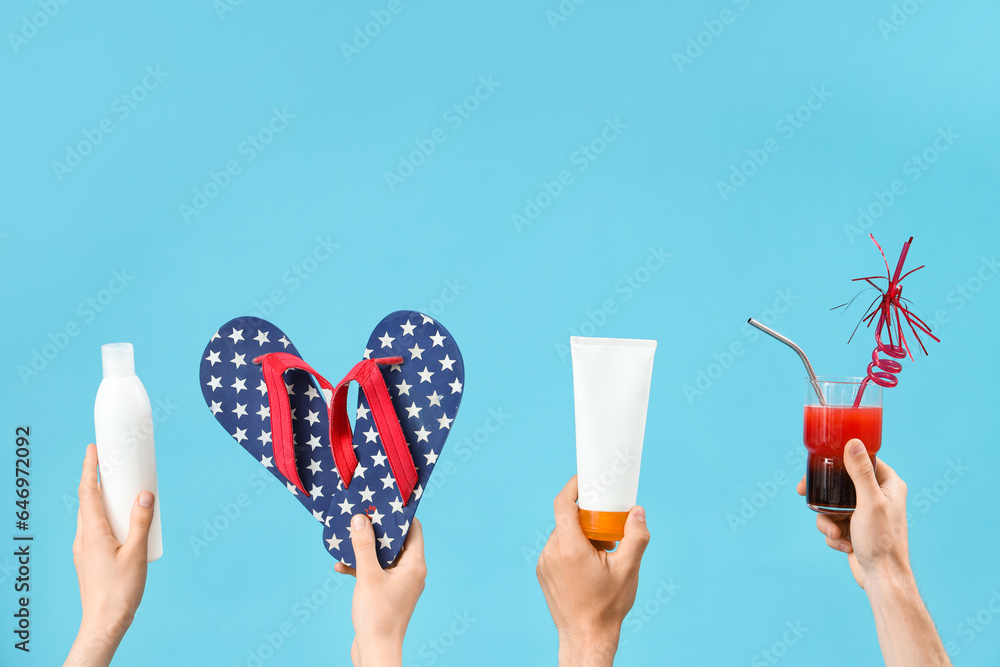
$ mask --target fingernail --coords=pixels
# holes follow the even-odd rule
[[[850,545],[849,545],[845,543],[840,545],[839,544],[839,549],[845,553],[849,553],[850,549]]]
[[[154,495],[150,492],[142,492],[139,497],[139,503],[140,507],[145,508],[149,508],[153,506],[154,500]]]
[[[359,514],[352,517],[351,523],[351,527],[352,531],[362,530],[365,526],[365,520],[364,516]]]
[[[850,456],[858,456],[865,450],[863,443],[859,440],[855,440],[855,443],[851,446],[850,451]]]
[[[634,517],[639,521],[644,522],[646,521],[646,517],[644,509],[641,507],[637,507],[633,512]]]

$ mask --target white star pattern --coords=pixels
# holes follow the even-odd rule
[[[268,396],[267,384],[262,378],[263,364],[250,362],[264,355],[282,351],[301,356],[284,334],[273,325],[255,317],[236,318],[219,329],[201,356],[202,390],[209,408],[230,434],[285,486],[324,527],[324,545],[335,559],[352,567],[356,565],[350,541],[342,537],[353,515],[361,511],[370,517],[379,543],[377,554],[383,568],[393,561],[402,546],[433,466],[441,462],[442,446],[449,433],[462,397],[465,381],[461,355],[452,338],[433,318],[408,310],[385,317],[368,340],[363,357],[401,357],[407,361],[378,366],[389,388],[395,416],[416,465],[417,481],[405,504],[382,438],[380,412],[359,391],[351,444],[358,462],[353,471],[343,470],[352,477],[350,486],[345,488],[334,460],[328,436],[332,393],[315,385],[317,378],[298,368],[282,373],[288,399],[296,464],[303,489],[298,489],[277,469],[271,441],[279,436],[272,429],[270,403],[285,398]],[[364,479],[372,467],[381,468],[371,480]],[[322,409],[314,400],[325,400]]]

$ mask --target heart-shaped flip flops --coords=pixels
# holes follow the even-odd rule
[[[226,323],[211,338],[201,361],[200,380],[207,406],[230,435],[287,487],[324,527],[324,541],[329,553],[349,566],[355,563],[348,532],[352,515],[363,512],[371,518],[378,541],[376,551],[383,568],[392,563],[402,547],[421,496],[456,416],[464,386],[464,366],[460,352],[449,332],[430,317],[413,311],[397,311],[384,318],[373,332],[361,361],[335,387],[306,363],[284,333],[270,322],[254,317],[240,317]],[[351,380],[361,384],[353,438],[346,408],[347,386]]]

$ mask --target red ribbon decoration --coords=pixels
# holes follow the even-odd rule
[[[369,404],[374,421],[405,507],[417,482],[416,469],[388,391],[378,365],[403,363],[402,356],[364,360],[358,363],[337,386],[331,405],[334,413],[331,419],[331,441],[335,456],[338,449],[347,449],[356,467],[352,444],[353,438],[347,413],[346,400],[350,381],[357,381]]]
[[[928,325],[907,307],[909,300],[902,297],[902,280],[910,274],[922,269],[924,264],[900,276],[913,236],[904,244],[894,273],[890,273],[889,265],[882,248],[872,234],[868,234],[882,255],[885,264],[887,285],[884,290],[872,281],[884,278],[880,275],[853,279],[856,281],[865,281],[881,293],[872,303],[861,320],[869,327],[878,315],[878,321],[875,332],[876,347],[867,370],[867,375],[858,390],[854,406],[859,406],[866,385],[870,380],[883,387],[891,388],[898,384],[897,375],[903,367],[895,360],[913,356],[905,338],[902,323],[906,321],[925,356],[927,352],[918,330],[938,342]],[[887,330],[888,342],[882,340],[883,329]],[[890,359],[880,358],[879,353],[887,355]]]
[[[261,365],[268,394],[275,464],[279,472],[307,496],[296,466],[289,396],[283,375],[289,369],[305,370],[316,378],[321,388],[334,395],[328,407],[331,448],[337,470],[345,489],[349,487],[358,463],[352,444],[353,439],[346,407],[347,388],[350,382],[356,379],[369,403],[377,431],[382,438],[384,448],[405,506],[417,481],[415,466],[378,365],[403,363],[402,357],[383,358],[359,362],[335,388],[303,360],[289,353],[277,352],[256,357],[253,362]]]

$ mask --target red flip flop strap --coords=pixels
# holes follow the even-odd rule
[[[332,428],[331,442],[334,449],[335,461],[338,454],[336,450],[345,448],[353,454],[352,439],[346,406],[347,387],[352,380],[357,381],[369,404],[375,425],[381,439],[404,506],[408,501],[417,482],[417,475],[413,459],[406,442],[382,374],[378,367],[382,364],[399,364],[404,361],[401,357],[366,360],[359,362],[338,385],[333,403],[335,415],[331,420]],[[350,484],[347,478],[345,485]]]
[[[300,358],[289,353],[277,352],[263,355],[254,359],[253,362],[261,365],[264,378],[267,389],[271,421],[272,443],[276,467],[280,473],[306,495],[310,496],[302,484],[296,465],[289,395],[283,376],[284,372],[291,369],[303,370],[315,377],[322,389],[333,392],[332,384]],[[340,460],[334,460],[342,477],[344,469],[353,472],[357,462],[351,449],[349,459],[343,461],[343,469]],[[333,405],[327,406],[331,437],[333,433]]]

